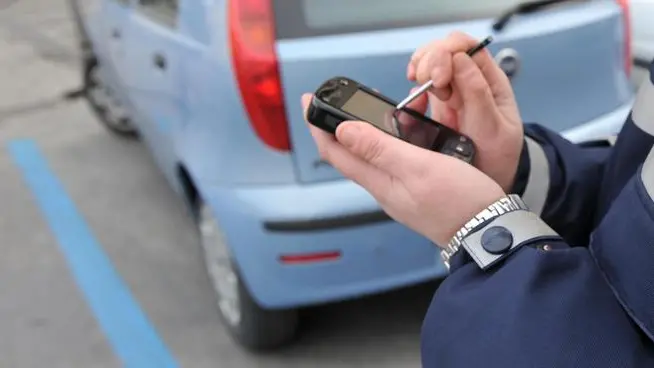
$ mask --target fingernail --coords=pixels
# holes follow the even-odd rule
[[[357,123],[345,123],[342,127],[338,136],[338,140],[345,146],[350,147],[354,145],[357,139],[360,129]]]
[[[412,62],[408,66],[407,71],[407,75],[408,79],[410,79],[414,78],[415,72],[415,68]]]

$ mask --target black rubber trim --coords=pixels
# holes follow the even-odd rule
[[[326,230],[332,230],[370,225],[378,223],[392,221],[392,220],[384,211],[376,211],[371,212],[342,216],[303,220],[275,221],[266,221],[262,224],[266,230],[273,232],[306,232]]]
[[[651,60],[647,60],[640,58],[634,58],[633,60],[633,64],[638,67],[646,69],[649,69],[652,62]]]

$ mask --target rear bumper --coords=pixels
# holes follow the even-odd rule
[[[436,248],[426,239],[405,227],[391,220],[381,211],[372,197],[360,187],[345,180],[310,185],[240,188],[211,188],[203,193],[214,211],[245,282],[253,297],[263,306],[269,308],[288,308],[341,300],[384,291],[434,279],[447,273],[439,260]],[[281,256],[340,251],[339,259],[310,263],[285,264],[280,260]]]

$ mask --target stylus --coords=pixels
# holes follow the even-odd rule
[[[418,88],[415,92],[411,93],[408,97],[403,100],[396,106],[396,110],[401,110],[407,105],[418,97],[432,87],[433,82],[430,80]],[[491,43],[493,39],[491,35],[477,45],[467,51],[468,56],[473,56],[478,52],[483,49]]]

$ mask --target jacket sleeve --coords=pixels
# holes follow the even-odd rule
[[[559,368],[654,367],[654,245],[654,206],[651,196],[654,189],[647,190],[641,177],[650,176],[649,182],[654,182],[654,167],[649,173],[639,172],[630,179],[614,201],[591,238],[589,247],[570,247],[566,242],[535,243],[524,246],[490,270],[483,271],[463,252],[457,253],[450,275],[437,290],[424,322],[422,333],[422,359],[424,368],[448,367],[555,367]]]
[[[611,140],[573,144],[557,133],[536,124],[525,124],[525,141],[512,193],[520,194],[531,210],[539,215],[571,245],[586,245],[594,223],[597,202],[607,160],[612,150]]]

